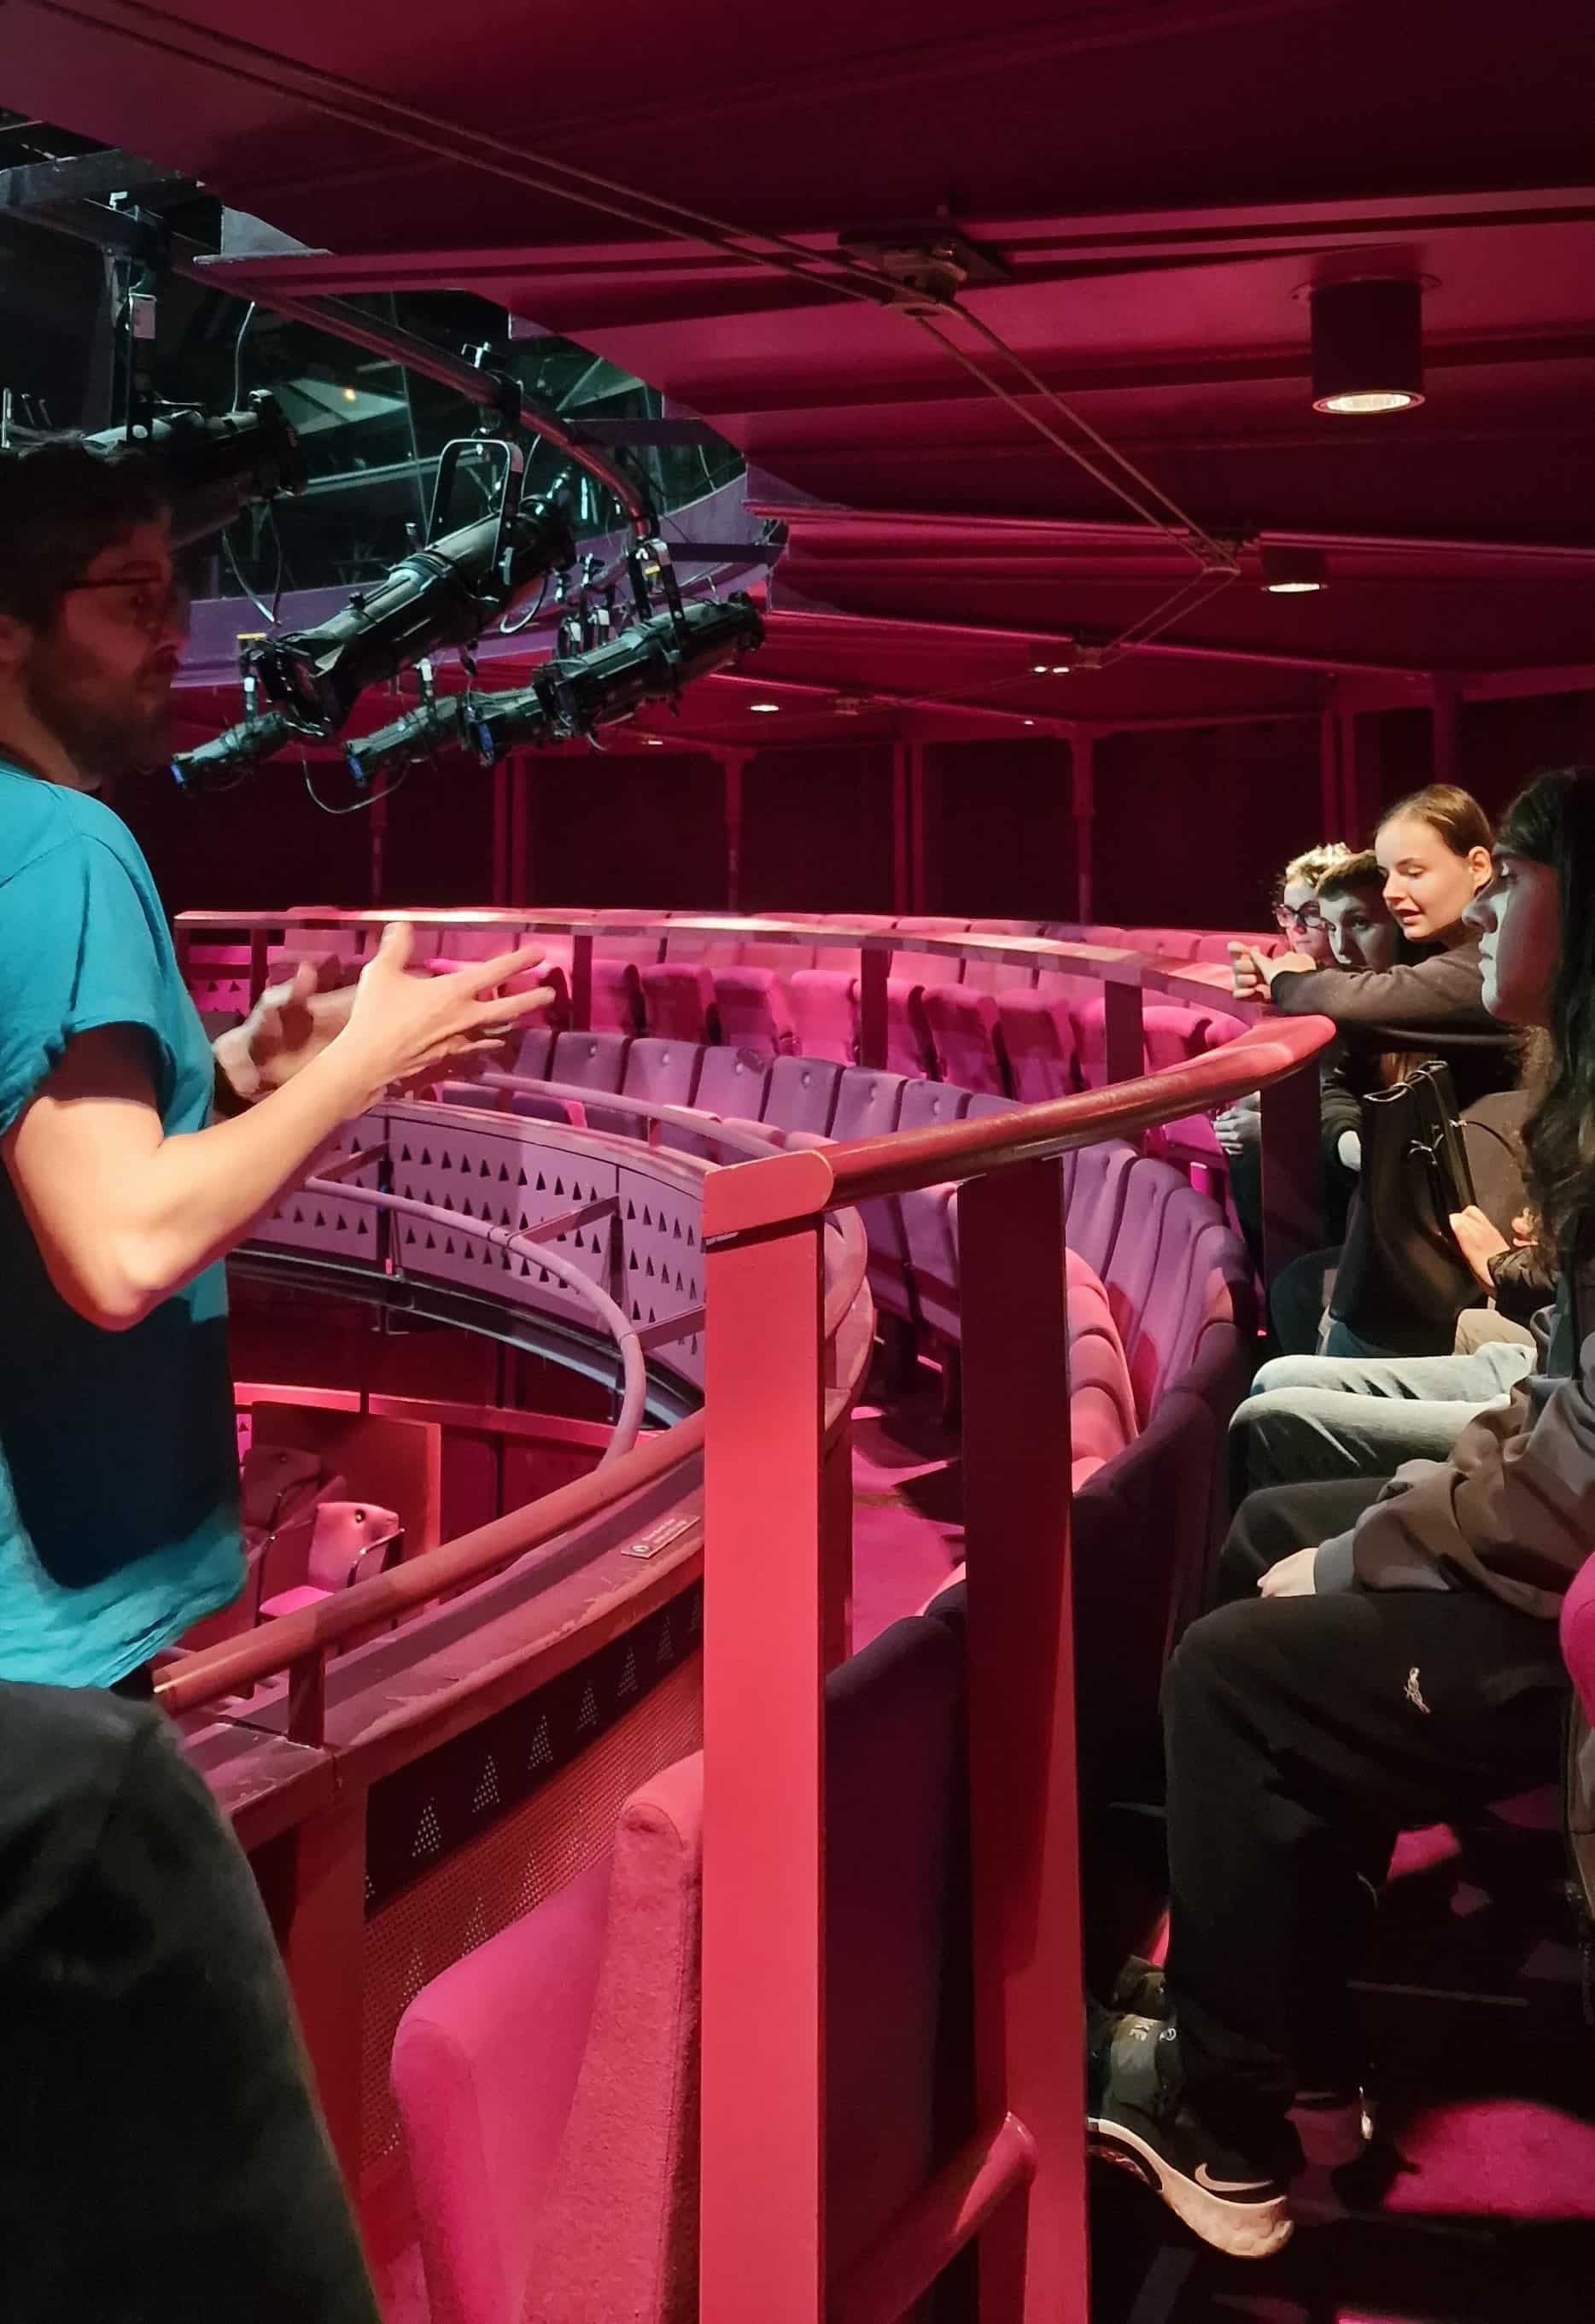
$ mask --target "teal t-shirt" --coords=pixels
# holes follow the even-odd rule
[[[239,1591],[244,1579],[224,1268],[215,1264],[127,1332],[104,1331],[78,1315],[53,1288],[6,1170],[0,1174],[0,1679],[100,1686],[113,1683]],[[182,979],[150,872],[130,831],[103,802],[0,765],[0,1136],[10,1130],[75,1035],[115,1023],[142,1033],[164,1132],[197,1132],[209,1120],[214,1090],[213,1055]]]

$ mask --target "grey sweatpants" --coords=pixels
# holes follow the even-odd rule
[[[1535,1346],[1494,1340],[1468,1355],[1387,1359],[1285,1356],[1264,1364],[1231,1421],[1230,1441],[1232,1506],[1258,1488],[1305,1481],[1389,1476],[1406,1459],[1446,1459],[1464,1425],[1480,1411],[1505,1405],[1517,1384],[1535,1369]]]

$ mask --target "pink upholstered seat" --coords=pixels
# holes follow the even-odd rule
[[[795,971],[787,987],[798,1050],[806,1056],[825,1058],[847,1066],[854,1063],[858,1050],[859,1023],[858,976],[855,973],[830,966]]]
[[[311,1526],[278,1529],[267,1545],[263,1563],[259,1618],[270,1621],[312,1607],[382,1570],[399,1543],[401,1529],[397,1513],[368,1503],[325,1499],[317,1504]],[[290,1570],[301,1555],[304,1563],[298,1573]]]
[[[1139,1427],[1127,1358],[1103,1285],[1082,1256],[1072,1249],[1066,1251],[1066,1284],[1070,1353],[1070,1419],[1073,1484],[1076,1489],[1134,1440]]]
[[[639,972],[644,1012],[650,1032],[657,1037],[701,1045],[720,1038],[715,1014],[715,977],[708,964],[701,962],[668,961],[641,966]]]
[[[697,2082],[703,1761],[695,1756],[648,1781],[622,1807],[613,1855],[425,1987],[401,2021],[392,2074],[410,2165],[432,2324],[682,2324],[696,2318]],[[949,1875],[956,1844],[962,1646],[957,1628],[941,1621],[898,1622],[827,1682],[827,2249],[833,2277],[853,2263],[936,2166],[938,2046],[947,2020]]]
[[[788,987],[782,974],[770,967],[719,964],[714,973],[715,1003],[722,1041],[729,1045],[763,1048],[772,1055],[791,1052],[797,1038]]]
[[[927,983],[921,995],[924,1018],[930,1035],[938,1077],[970,1089],[1001,1095],[1010,1092],[1010,1074],[997,999],[991,993],[966,983]]]
[[[1079,1085],[1075,1036],[1066,1001],[1056,992],[1041,989],[1011,988],[994,996],[1013,1095],[1031,1104],[1072,1093]]]
[[[1595,1723],[1595,1556],[1588,1557],[1564,1598],[1561,1618],[1561,1641],[1563,1656],[1586,1716]]]

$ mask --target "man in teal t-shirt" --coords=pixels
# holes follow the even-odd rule
[[[361,1115],[389,1088],[471,1067],[549,992],[484,999],[538,958],[530,948],[433,978],[406,974],[412,933],[392,926],[355,988],[319,994],[303,970],[212,1052],[183,984],[147,866],[127,827],[91,793],[101,777],[164,760],[170,696],[186,628],[164,505],[144,463],[60,442],[0,459],[0,1679],[148,1689],[151,1657],[243,1586],[223,1259],[344,1122]]]
[[[224,1266],[215,1262],[128,1331],[106,1331],[74,1311],[51,1283],[9,1174],[0,1174],[0,1279],[6,1286],[0,1331],[0,1678],[107,1685],[144,1665],[192,1622],[236,1596],[243,1580]],[[198,1131],[211,1119],[216,1059],[182,980],[146,864],[126,825],[99,800],[0,763],[0,1136],[8,1131],[74,1036],[110,1024],[134,1028],[143,1043],[163,1133]]]

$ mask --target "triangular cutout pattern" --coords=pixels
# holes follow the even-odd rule
[[[590,1683],[585,1687],[582,1702],[576,1723],[576,1729],[578,1733],[595,1729],[598,1724],[598,1710],[594,1688]]]
[[[668,1611],[661,1624],[655,1656],[656,1667],[664,1667],[675,1660],[675,1646]]]
[[[502,1803],[494,1760],[490,1751],[486,1757],[472,1802],[472,1813],[479,1815]]]
[[[629,1643],[617,1688],[617,1697],[625,1697],[637,1692],[639,1684],[634,1649]]]
[[[554,1763],[548,1720],[546,1715],[539,1719],[530,1747],[528,1764],[530,1770],[551,1766]]]
[[[435,1803],[429,1798],[418,1825],[412,1846],[412,1860],[419,1860],[437,1855],[442,1845],[442,1831]]]

